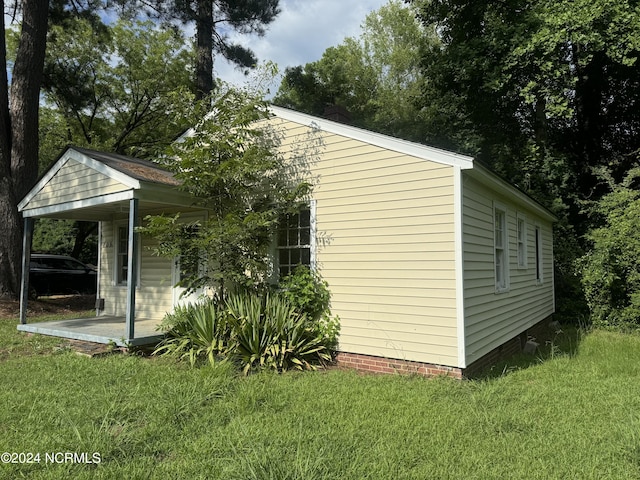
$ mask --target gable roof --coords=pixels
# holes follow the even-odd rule
[[[85,148],[73,146],[69,146],[68,149],[72,149],[84,155],[89,159],[95,160],[128,176],[135,179],[147,182],[176,186],[182,183],[174,177],[173,173],[166,170],[151,161],[143,160],[128,156],[112,153],[102,152]]]
[[[434,162],[459,168],[488,186],[493,190],[509,196],[527,205],[544,218],[553,222],[558,220],[556,216],[536,200],[513,184],[502,178],[487,167],[481,164],[472,157],[442,149],[396,138],[390,136],[369,131],[364,129],[272,105],[269,108],[272,114],[276,117],[326,132],[340,135],[393,151],[409,155]]]
[[[152,162],[122,155],[97,151],[81,147],[69,146],[48,171],[43,174],[36,184],[20,202],[17,208],[26,216],[50,216],[81,209],[93,208],[96,213],[98,207],[102,208],[102,215],[107,211],[101,207],[135,198],[158,204],[190,206],[194,200],[187,194],[176,189],[181,183],[172,173]]]
[[[349,125],[317,117],[273,105],[269,107],[272,114],[276,117],[323,131],[340,135],[389,150],[447,165],[460,167],[462,169],[469,169],[474,167],[474,158],[442,149],[400,139]]]

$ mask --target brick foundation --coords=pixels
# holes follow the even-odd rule
[[[461,368],[413,361],[380,357],[369,355],[345,352],[339,352],[336,358],[337,366],[354,369],[359,371],[371,373],[384,373],[417,374],[427,376],[438,376],[443,375],[458,379],[474,377],[489,367],[500,361],[508,358],[521,352],[529,337],[541,338],[545,336],[549,329],[548,325],[551,320],[550,316],[494,349],[465,368]]]

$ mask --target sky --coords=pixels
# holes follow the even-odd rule
[[[345,37],[357,37],[360,33],[360,27],[367,14],[387,3],[389,0],[280,0],[281,13],[268,27],[266,34],[262,37],[231,34],[231,39],[251,49],[256,55],[260,62],[271,61],[277,64],[281,74],[286,67],[303,65],[320,59],[324,51],[329,47],[339,45]],[[214,70],[217,77],[227,82],[240,85],[246,81],[244,74],[223,59],[217,57],[214,61]],[[279,84],[278,80],[275,84],[270,85],[271,95],[275,94]]]

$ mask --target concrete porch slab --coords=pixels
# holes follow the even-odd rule
[[[18,324],[17,329],[20,331],[105,344],[112,343],[121,347],[151,345],[160,342],[164,335],[156,329],[160,322],[156,319],[136,319],[134,331],[135,335],[133,339],[128,341],[125,338],[125,317],[98,316],[98,317],[72,319],[22,324]]]

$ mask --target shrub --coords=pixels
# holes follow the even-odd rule
[[[330,356],[321,336],[309,323],[304,314],[300,314],[287,298],[277,294],[258,297],[254,294],[238,294],[230,297],[227,302],[230,322],[232,326],[232,338],[233,348],[231,355],[241,363],[244,373],[248,373],[252,369],[266,368],[282,371],[293,369],[315,369],[315,364],[330,360]]]
[[[293,369],[315,369],[316,365],[331,360],[331,343],[328,333],[335,330],[334,322],[331,329],[318,326],[325,324],[311,322],[283,295],[278,292],[262,296],[254,291],[233,294],[222,300],[218,298],[202,303],[176,309],[174,313],[166,317],[163,326],[169,337],[158,346],[154,353],[170,355],[180,359],[188,359],[192,365],[205,358],[211,364],[223,357],[233,360],[239,364],[245,374],[253,370],[265,368],[281,371]]]
[[[640,328],[640,192],[627,187],[626,184],[614,186],[614,191],[606,195],[593,207],[592,212],[602,217],[602,226],[591,231],[587,238],[592,242],[592,248],[580,261],[582,273],[582,281],[594,326],[607,327],[626,330]]]
[[[327,282],[323,280],[318,273],[303,265],[299,265],[288,275],[281,280],[278,287],[283,296],[288,299],[291,304],[301,312],[305,314],[312,321],[317,321],[325,315],[329,315],[330,293]]]
[[[323,340],[329,351],[333,353],[337,350],[340,325],[338,317],[331,317],[330,304],[330,294],[328,283],[316,272],[303,265],[299,265],[288,275],[281,280],[278,286],[279,292],[299,311],[305,314],[311,323],[312,328]]]
[[[188,359],[193,366],[199,359],[205,359],[212,364],[227,353],[229,347],[230,329],[226,313],[221,306],[218,298],[197,304],[191,304],[185,307],[176,307],[174,313],[166,316],[161,328],[167,332],[167,338],[155,349],[154,354],[165,354],[181,359]]]

